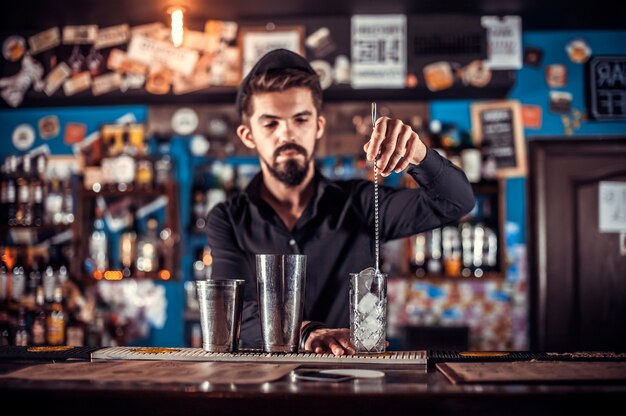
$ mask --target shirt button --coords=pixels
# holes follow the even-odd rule
[[[291,246],[294,246],[296,243],[297,242],[293,239],[292,238],[289,242],[290,247]]]

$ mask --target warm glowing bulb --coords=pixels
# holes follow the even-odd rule
[[[178,47],[182,45],[183,41],[183,10],[179,8],[176,8],[171,11],[171,35],[174,46]]]

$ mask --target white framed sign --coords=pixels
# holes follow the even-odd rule
[[[481,25],[487,29],[488,54],[488,58],[484,63],[487,68],[503,70],[512,69],[522,69],[522,20],[520,16],[481,16]]]
[[[626,232],[626,182],[610,181],[601,181],[599,184],[599,231],[604,233],[619,232]]]
[[[406,81],[406,69],[407,65],[406,50],[406,15],[353,15],[351,21],[351,40],[352,71],[351,84],[353,88],[404,88]]]
[[[299,54],[305,57],[304,46],[304,26],[286,26],[284,27],[275,27],[270,30],[263,28],[241,28],[239,41],[242,54],[242,79],[246,76],[259,59],[264,55],[274,49],[286,49]]]

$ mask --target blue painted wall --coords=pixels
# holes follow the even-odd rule
[[[573,95],[572,108],[585,112],[584,65],[571,62],[566,51],[566,46],[572,39],[584,39],[592,51],[592,55],[626,55],[626,31],[583,31],[579,32],[530,32],[523,35],[523,47],[533,46],[542,49],[544,53],[541,65],[535,68],[526,66],[516,72],[516,82],[509,94],[509,98],[519,100],[522,104],[537,105],[542,107],[542,125],[540,129],[524,129],[526,139],[545,136],[554,137],[567,135],[560,115],[549,111],[549,93],[551,89],[547,86],[545,78],[545,66],[552,64],[563,64],[567,70],[568,82],[566,86],[553,90],[568,92]],[[518,243],[524,244],[526,232],[526,183],[525,178],[511,178],[506,180],[506,221],[517,226],[520,233],[517,238]],[[458,125],[460,129],[471,131],[470,100],[432,102],[431,113],[432,118]],[[573,136],[604,135],[618,135],[626,137],[626,121],[614,121],[604,122],[589,120],[581,123],[580,128],[573,131]]]

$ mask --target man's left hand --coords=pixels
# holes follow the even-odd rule
[[[333,329],[325,328],[320,328],[311,332],[307,338],[305,344],[305,352],[326,353],[330,352],[337,356],[351,355],[355,354],[356,351],[354,347],[350,342],[350,330],[347,328],[337,328]]]

